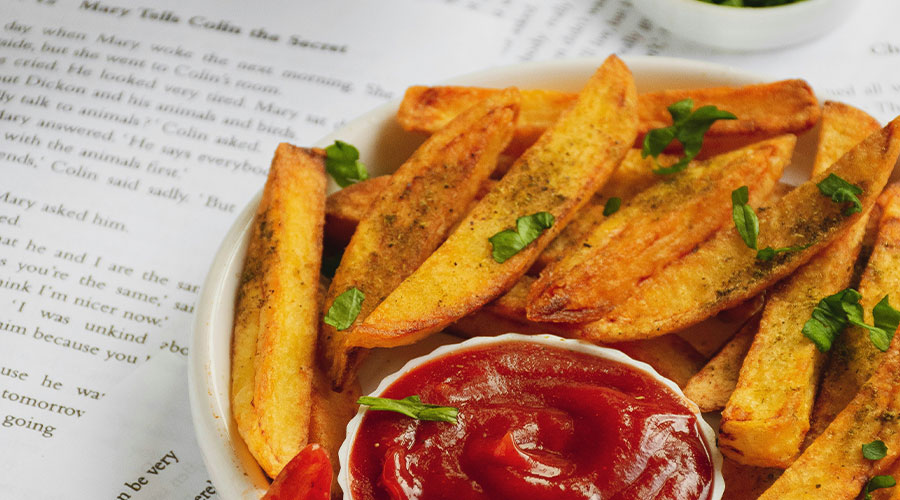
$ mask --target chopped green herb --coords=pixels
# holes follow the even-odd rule
[[[421,420],[447,422],[457,424],[457,418],[459,412],[457,408],[422,403],[419,395],[413,395],[400,400],[385,398],[364,396],[358,399],[357,404],[369,406],[371,410],[382,411],[391,411],[403,414],[412,418]]]
[[[326,156],[326,170],[334,179],[339,186],[345,187],[360,181],[368,179],[369,175],[365,166],[359,159],[360,156],[358,150],[353,146],[337,139],[333,144],[325,148]]]
[[[531,215],[519,217],[516,222],[516,230],[507,229],[497,233],[489,239],[492,246],[492,258],[501,264],[516,254],[536,239],[546,229],[552,227],[556,217],[547,212],[539,212]]]
[[[817,184],[818,188],[822,194],[829,197],[836,203],[851,203],[852,205],[844,209],[844,215],[848,215],[862,211],[862,204],[856,195],[863,194],[863,189],[848,182],[835,174],[828,174],[830,175]]]
[[[801,251],[809,247],[811,245],[799,245],[796,246],[777,248],[768,247],[758,250],[756,258],[762,261],[771,261],[777,254],[782,253]]]
[[[748,205],[749,199],[749,190],[747,186],[742,186],[731,193],[732,202],[732,210],[733,220],[739,234],[747,246],[752,249],[756,249],[759,230],[758,218],[752,208]]]
[[[674,139],[683,145],[684,156],[671,166],[654,169],[654,173],[661,175],[673,174],[684,170],[700,151],[704,135],[715,121],[738,119],[735,115],[711,105],[703,106],[692,112],[694,104],[692,99],[688,98],[672,104],[667,108],[673,120],[673,125],[649,131],[643,140],[642,155],[643,159],[651,155],[655,160]]]
[[[869,443],[862,445],[862,453],[864,457],[869,460],[879,460],[885,457],[887,452],[887,447],[883,441],[879,440],[876,440]]]
[[[603,216],[609,216],[615,213],[620,209],[622,202],[621,198],[615,197],[611,197],[606,201],[603,212]]]
[[[803,0],[700,0],[700,1],[724,6],[741,7],[749,7],[753,8],[764,7],[770,7],[784,5],[798,2]]]
[[[811,339],[820,351],[827,352],[838,334],[849,324],[863,328],[869,331],[871,341],[880,351],[886,351],[900,322],[900,312],[890,306],[887,294],[873,309],[874,327],[864,323],[863,309],[859,301],[861,297],[858,291],[848,288],[821,300],[814,310],[811,319],[807,321],[802,330],[805,336]]]
[[[896,485],[896,481],[892,476],[886,475],[880,475],[872,478],[867,484],[865,488],[865,500],[872,500],[871,492],[875,490],[893,487]]]
[[[324,318],[323,322],[335,327],[338,330],[344,330],[350,327],[356,319],[361,309],[365,296],[363,292],[356,288],[352,287],[339,295],[334,301]]]

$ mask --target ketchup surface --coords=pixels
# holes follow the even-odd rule
[[[616,362],[551,346],[512,341],[478,347],[444,356],[422,365],[397,379],[381,396],[398,399],[419,394],[423,402],[459,408],[458,425],[442,422],[419,421],[393,412],[368,411],[363,419],[348,462],[353,500],[386,499],[434,500],[438,499],[461,500],[478,499],[707,500],[712,492],[713,466],[692,411],[675,394],[647,374]]]

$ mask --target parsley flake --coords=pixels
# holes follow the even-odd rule
[[[334,326],[337,330],[344,330],[350,327],[356,319],[361,309],[365,296],[363,292],[356,288],[352,287],[339,295],[334,301],[328,311],[323,320],[324,323]]]
[[[539,212],[531,215],[519,217],[516,222],[516,230],[508,229],[499,232],[489,238],[492,248],[492,258],[501,264],[516,254],[536,239],[546,229],[551,228],[556,218],[548,212]]]
[[[883,441],[879,440],[876,440],[862,445],[862,453],[864,457],[869,460],[879,460],[885,457],[887,453],[887,447]]]
[[[833,173],[817,184],[817,186],[822,194],[830,198],[837,203],[850,203],[853,205],[846,207],[843,212],[845,216],[862,211],[862,204],[856,195],[863,194],[863,189],[850,183]]]
[[[353,146],[337,139],[333,144],[325,148],[326,156],[325,164],[327,173],[332,176],[338,185],[342,187],[346,187],[357,182],[368,179],[369,175],[365,165],[359,161],[359,151]]]
[[[615,213],[620,209],[622,202],[621,198],[617,197],[611,197],[606,201],[603,212],[603,216],[609,216]]]
[[[865,500],[871,500],[872,498],[871,492],[878,489],[894,487],[896,483],[895,479],[891,476],[887,475],[880,475],[872,478],[867,484],[865,488]]]
[[[382,411],[390,411],[400,413],[415,419],[431,421],[448,422],[457,425],[458,409],[453,407],[442,406],[422,403],[419,395],[413,395],[400,400],[387,398],[365,396],[358,399],[357,404],[369,406],[369,410]]]
[[[673,174],[684,170],[700,151],[704,135],[715,121],[738,119],[735,115],[711,105],[703,106],[693,111],[694,101],[688,98],[672,104],[667,108],[673,120],[673,125],[649,131],[645,136],[642,149],[642,158],[652,156],[655,160],[674,139],[682,144],[684,155],[679,161],[668,167],[662,167],[654,169],[654,173],[661,175]]]
[[[731,193],[732,202],[732,213],[735,226],[742,239],[749,248],[756,249],[759,230],[759,226],[758,219],[753,209],[748,205],[749,199],[749,190],[747,186],[742,186]]]
[[[822,352],[827,352],[838,334],[849,324],[868,330],[872,342],[880,351],[886,351],[900,322],[900,312],[890,306],[887,294],[873,309],[874,326],[869,325],[864,322],[863,309],[859,301],[861,297],[858,291],[848,288],[821,300],[814,309],[811,318],[805,324],[802,330],[803,334],[812,340],[818,349]]]

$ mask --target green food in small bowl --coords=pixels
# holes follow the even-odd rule
[[[795,3],[804,0],[698,0],[703,2],[726,6],[739,7],[771,7]]]

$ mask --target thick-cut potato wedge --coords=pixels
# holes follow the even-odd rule
[[[724,409],[719,430],[719,447],[723,454],[745,465],[786,468],[797,458],[810,424],[809,420],[824,357],[810,340],[803,335],[802,330],[820,300],[848,287],[867,221],[867,214],[851,226],[846,233],[790,276],[771,289],[757,333],[741,367],[738,382]]]
[[[326,200],[326,210],[325,239],[327,244],[332,248],[343,248],[348,244],[360,220],[366,217],[390,182],[390,176],[379,176],[346,187],[328,196]],[[483,182],[475,196],[473,203],[483,198],[496,182],[492,179],[488,179]]]
[[[310,414],[310,399],[318,324],[319,304],[317,298],[324,217],[325,192],[324,153],[320,150],[305,150],[281,143],[276,151],[254,224],[236,309],[233,350],[232,387],[233,412],[239,431],[251,452],[269,476],[275,477],[307,442]]]
[[[531,271],[538,272],[549,264],[559,261],[577,245],[580,245],[585,235],[606,218],[603,214],[606,202],[611,198],[618,197],[624,204],[640,192],[661,180],[661,176],[653,173],[653,158],[642,158],[640,150],[630,149],[621,164],[617,167],[601,190],[591,198],[587,204],[581,209],[557,237],[543,250]],[[660,165],[672,165],[678,160],[677,156],[663,154],[659,156],[658,161]]]
[[[628,151],[636,132],[636,93],[632,77],[626,66],[616,56],[610,56],[590,80],[576,103],[516,163],[441,246],[352,332],[347,345],[363,347],[388,347],[409,344],[437,331],[485,304],[511,287],[528,269],[540,253],[606,180]],[[503,263],[494,261],[489,237],[516,225],[516,218],[545,211],[554,215],[555,223],[526,247]]]
[[[823,106],[817,151],[813,167],[813,175],[823,172],[848,151],[871,134],[881,128],[879,122],[868,114],[854,107],[838,102],[826,101]]]
[[[832,347],[812,416],[808,442],[817,437],[846,405],[863,384],[875,371],[883,354],[871,342],[867,331],[850,325],[836,340]],[[885,295],[889,295],[895,308],[900,302],[900,264],[900,185],[890,185],[881,196],[882,213],[875,247],[869,259],[859,287],[862,297],[860,301],[864,311],[864,320],[871,325],[873,321],[871,310]]]
[[[881,364],[874,374],[827,428],[758,500],[794,500],[818,498],[833,500],[855,500],[864,485],[877,469],[879,461],[867,460],[861,452],[862,445],[877,440],[883,440],[888,448],[890,456],[883,459],[888,465],[896,455],[900,435],[897,431],[897,413],[900,409],[900,336],[895,336],[888,352],[883,356]]]
[[[653,92],[641,94],[638,99],[639,124],[638,129],[639,136],[655,128],[665,127],[671,124],[671,118],[666,108],[673,103],[691,97],[696,106],[713,105],[738,115],[738,120],[716,122],[707,133],[710,138],[725,136],[752,136],[759,139],[787,133],[798,134],[815,126],[820,114],[819,104],[810,86],[803,80],[786,80],[772,83],[733,88],[729,87]],[[408,88],[398,111],[398,121],[405,130],[432,133],[476,102],[496,92],[496,89],[468,87],[417,87]],[[518,145],[526,145],[537,138],[543,130],[550,127],[556,120],[575,100],[575,94],[541,90],[524,90],[523,95],[523,107],[514,142]]]
[[[526,300],[527,292],[534,278],[524,275],[510,291],[481,309],[457,321],[451,328],[464,336],[495,335],[510,332],[530,334],[548,333],[570,338],[582,338],[579,330],[571,325],[558,323],[544,323],[529,321],[526,316]],[[633,358],[649,364],[663,376],[672,380],[681,387],[703,366],[705,358],[683,339],[675,335],[667,335],[650,339],[605,345],[624,352]]]
[[[723,409],[734,390],[737,384],[743,360],[750,348],[759,325],[759,317],[750,319],[727,344],[696,374],[692,376],[684,388],[685,395],[695,403],[704,412],[719,411]]]
[[[330,247],[343,248],[348,244],[358,224],[369,212],[380,196],[390,183],[390,176],[378,176],[346,187],[328,196],[326,200],[325,214],[326,218],[325,229],[325,241]]]
[[[823,174],[799,186],[771,206],[758,211],[760,246],[778,248],[809,245],[805,250],[783,253],[766,262],[757,260],[755,252],[744,244],[734,227],[725,227],[695,251],[643,282],[631,297],[600,320],[584,325],[584,331],[590,338],[603,342],[631,340],[661,335],[690,326],[751,297],[792,272],[833,241],[870,209],[884,186],[900,152],[900,119],[896,119],[880,131],[874,133],[838,161]],[[843,214],[845,207],[822,195],[816,184],[831,172],[864,189],[859,198],[862,204],[862,212],[847,216]]]
[[[345,251],[328,291],[323,310],[327,312],[339,295],[354,287],[366,296],[355,322],[360,322],[437,248],[465,212],[494,167],[498,156],[511,138],[519,106],[519,92],[509,88],[478,104],[458,117],[445,128],[432,136],[390,177],[390,184],[383,189],[378,200],[361,221]],[[346,341],[354,326],[339,332],[334,326],[322,323],[319,351],[336,388],[342,387],[349,374],[357,367],[363,353]]]
[[[722,500],[757,500],[761,494],[773,484],[783,472],[781,469],[752,467],[738,463],[724,456],[722,468],[722,473],[725,484]]]
[[[722,414],[719,443],[723,453],[735,460],[748,465],[785,468],[793,462],[802,450],[804,438],[810,427],[810,419],[824,356],[802,333],[803,327],[820,299],[846,288],[850,283],[869,217],[867,213],[840,238],[772,289],[757,333],[742,366],[738,383]],[[821,175],[837,160],[878,128],[877,122],[864,113],[848,106],[827,103],[820,129],[820,138],[812,175]]]
[[[730,309],[722,311],[713,318],[676,333],[675,334],[684,339],[708,360],[718,353],[743,327],[761,311],[765,301],[765,294],[761,294]]]
[[[691,251],[731,219],[731,192],[741,186],[750,186],[750,204],[757,207],[767,199],[791,158],[796,139],[794,135],[785,135],[701,162],[640,193],[619,211],[604,220],[585,236],[581,245],[576,245],[564,259],[544,269],[529,292],[528,315],[530,320],[560,322],[585,322],[598,319],[631,295],[640,282]]]
[[[330,459],[333,470],[331,491],[333,500],[339,500],[343,498],[343,494],[337,482],[339,468],[338,451],[345,438],[347,425],[357,412],[358,406],[356,402],[361,394],[358,383],[352,383],[342,392],[336,392],[332,390],[330,380],[323,370],[316,366],[311,394],[309,430],[308,441],[322,446],[326,451]]]

